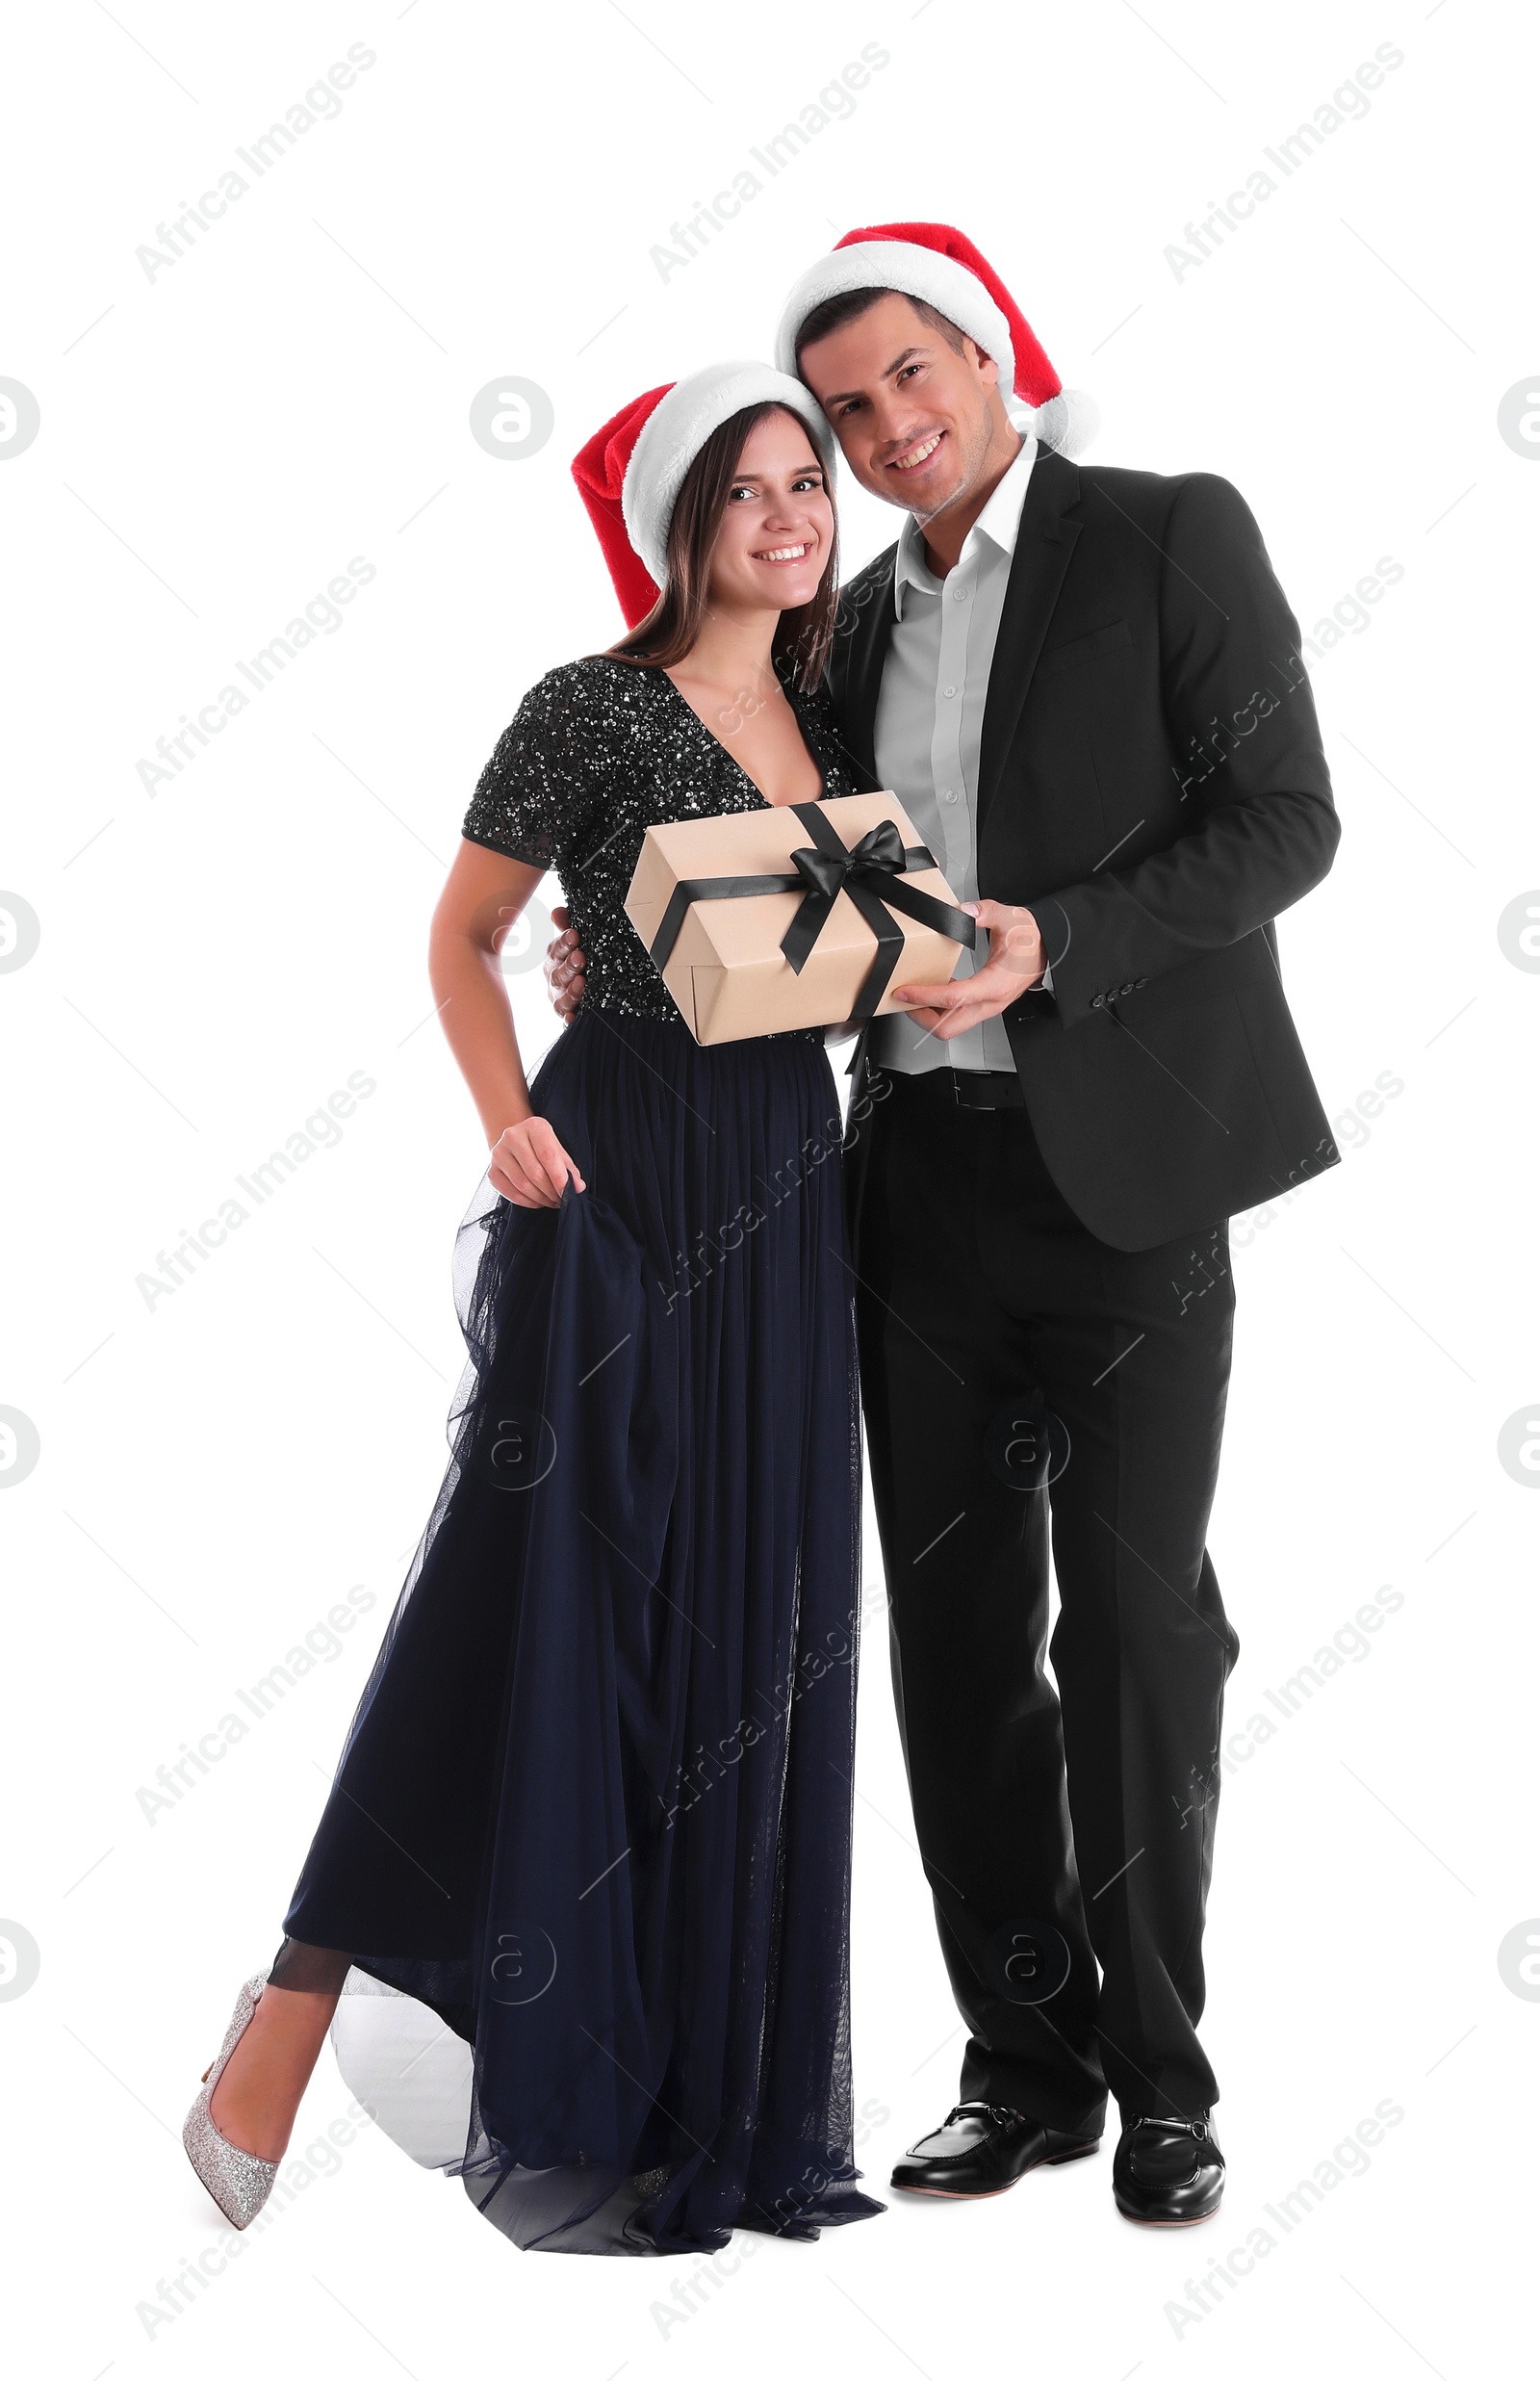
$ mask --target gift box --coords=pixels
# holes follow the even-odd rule
[[[877,792],[680,821],[648,828],[626,901],[627,911],[698,1044],[706,1045],[892,1013],[898,988],[950,979],[962,947],[973,947],[977,933],[894,794]]]

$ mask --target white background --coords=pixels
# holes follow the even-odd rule
[[[1535,458],[1498,434],[1502,396],[1540,366],[1531,293],[1533,26],[1468,0],[1245,12],[1199,0],[1041,10],[862,0],[741,12],[682,1],[224,7],[66,0],[13,20],[4,138],[9,270],[0,370],[37,397],[41,429],[2,470],[9,833],[0,879],[41,921],[37,956],[3,976],[9,1277],[0,1402],[32,1419],[41,1457],[0,1501],[8,1547],[4,1920],[40,1946],[38,1980],[2,2001],[12,2358],[50,2373],[721,2374],[810,2365],[885,2374],[1479,2374],[1512,2369],[1532,2174],[1540,2006],[1500,1974],[1499,1944],[1540,1915],[1532,1839],[1535,1472],[1502,1468],[1499,1432],[1539,1395],[1531,1210],[1536,973],[1500,946],[1499,917],[1539,883],[1530,713]],[[566,471],[571,453],[624,400],[716,355],[762,351],[793,273],[851,225],[910,216],[961,221],[1004,273],[1067,383],[1095,392],[1104,426],[1089,460],[1227,475],[1249,499],[1306,634],[1387,556],[1403,574],[1312,668],[1346,832],[1331,876],[1280,928],[1285,983],[1346,1161],[1284,1206],[1236,1226],[1237,1353],[1213,1551],[1241,1643],[1226,1741],[1384,1585],[1404,1602],[1224,1783],[1209,1928],[1210,2015],[1229,2194],[1214,2224],[1163,2237],[1116,2217],[1107,2154],[975,2207],[917,2202],[808,2247],[756,2240],[678,2299],[702,2264],[523,2256],[371,2128],[232,2263],[176,2136],[242,1978],[267,1963],[357,1694],[440,1478],[458,1342],[448,1260],[485,1152],[430,1010],[424,931],[475,778],[527,684],[615,632],[612,597]],[[875,1533],[869,1531],[854,1952],[857,2085],[870,2182],[950,2105],[960,2044],[911,1834],[889,1699]],[[375,568],[337,625],[153,794],[137,768],[356,556]],[[356,42],[374,55],[345,98],[178,260],[148,274],[136,252]],[[138,1797],[356,1585],[375,1601],[340,1648],[152,1825]],[[358,1069],[376,1085],[339,1135],[153,1307],[137,1282]],[[650,251],[871,42],[888,63],[705,250],[663,275]],[[1177,272],[1165,252],[1385,42],[1403,63],[1207,260]],[[539,453],[494,458],[467,430],[475,392],[511,374],[549,393],[556,428]],[[1288,2233],[1266,2213],[1385,2100],[1403,2112],[1381,2144]],[[1185,2290],[1262,2226],[1276,2244],[1198,2316]],[[326,2052],[294,2137],[300,2160],[347,2096]],[[553,1031],[536,970],[512,975],[520,1035],[536,1054]],[[859,495],[843,512],[849,568],[895,527]],[[156,2290],[208,2252],[190,2303],[168,2317]]]

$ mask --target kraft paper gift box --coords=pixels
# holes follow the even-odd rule
[[[648,828],[628,894],[626,909],[697,1043],[704,1045],[892,1013],[899,987],[949,980],[962,946],[973,947],[977,933],[894,794],[878,792],[686,820]]]

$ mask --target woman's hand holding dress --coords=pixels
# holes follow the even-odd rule
[[[579,1193],[586,1187],[578,1169],[545,1117],[533,1115],[506,1128],[491,1152],[488,1172],[495,1188],[515,1204],[526,1207],[552,1207],[559,1204],[569,1178]]]

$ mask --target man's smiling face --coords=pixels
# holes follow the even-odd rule
[[[964,499],[998,462],[1000,433],[1012,437],[999,394],[997,366],[963,333],[953,331],[958,348],[903,295],[888,292],[858,317],[802,349],[797,367],[835,429],[844,455],[860,485],[926,521]]]

